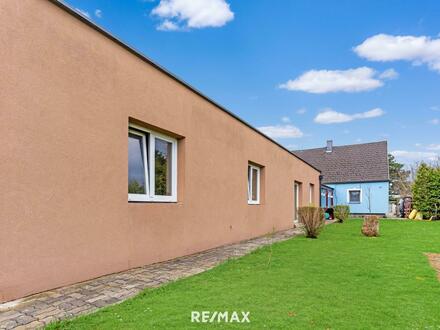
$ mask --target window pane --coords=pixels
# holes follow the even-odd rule
[[[142,136],[137,135],[129,133],[128,140],[128,193],[137,194],[146,194],[145,185],[145,163],[143,155],[143,141]]]
[[[172,158],[172,143],[156,138],[155,141],[155,194],[158,195],[171,196],[172,192],[171,185]]]
[[[257,201],[258,199],[258,170],[254,168],[252,168],[252,199],[253,201]]]
[[[359,203],[360,201],[360,191],[358,190],[354,191],[350,191],[349,194],[350,198],[350,202]]]

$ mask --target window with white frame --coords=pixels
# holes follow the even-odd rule
[[[159,133],[134,125],[130,124],[128,135],[128,201],[144,201],[173,202],[177,202],[177,140]]]
[[[362,201],[362,193],[361,189],[348,189],[347,192],[347,199],[348,203],[357,204],[361,203]]]
[[[248,168],[248,204],[259,204],[260,202],[260,175],[261,171],[260,167],[254,166],[256,165],[250,165],[249,163]]]

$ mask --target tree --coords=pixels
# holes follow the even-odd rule
[[[389,171],[390,180],[390,184],[389,201],[396,201],[396,196],[406,196],[411,194],[411,183],[409,179],[410,175],[410,171],[404,169],[404,165],[396,161],[394,156],[388,153]]]
[[[138,181],[133,179],[133,180],[130,181],[128,185],[128,193],[139,194],[143,194],[145,193],[145,189],[143,185],[141,185]]]
[[[415,180],[413,186],[413,204],[415,209],[422,212],[424,218],[432,218],[430,217],[438,218],[440,215],[440,167],[429,166],[423,162],[418,168]]]
[[[169,171],[170,170],[166,156],[160,151],[156,150],[155,153],[155,194],[160,195],[169,195],[170,193]]]

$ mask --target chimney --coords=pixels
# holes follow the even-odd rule
[[[333,152],[332,151],[333,145],[333,141],[331,140],[327,140],[326,152],[329,153]]]

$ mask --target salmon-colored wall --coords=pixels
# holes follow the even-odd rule
[[[0,302],[134,267],[165,260],[290,227],[293,219],[293,185],[295,180],[303,183],[302,200],[308,202],[309,182],[319,188],[319,172],[309,166],[181,84],[129,52],[49,1],[37,0],[1,0],[0,5],[0,190]],[[128,145],[127,139],[129,118],[161,128],[179,136],[178,203],[129,203],[127,199]],[[261,205],[247,205],[247,165],[249,161],[264,165],[264,194]],[[319,189],[315,189],[314,201],[319,202]]]

